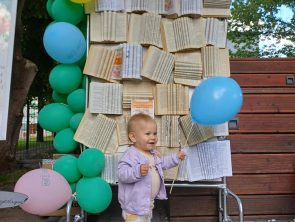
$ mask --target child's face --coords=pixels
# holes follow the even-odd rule
[[[157,136],[157,127],[155,123],[153,122],[148,121],[148,122],[141,121],[136,127],[134,131],[135,132],[130,132],[129,136],[131,140],[134,144],[134,146],[142,150],[146,151],[154,149],[158,139]]]

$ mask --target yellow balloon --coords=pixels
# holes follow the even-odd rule
[[[70,0],[71,2],[78,3],[87,3],[91,1],[92,0]]]

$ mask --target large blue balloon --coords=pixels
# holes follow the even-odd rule
[[[194,91],[190,103],[190,108],[193,122],[196,122],[203,125],[211,125],[220,124],[225,122],[233,118],[239,111],[241,107],[243,102],[243,98],[241,89],[237,82],[231,78],[223,77],[213,77],[203,81]]]
[[[43,38],[43,43],[46,51],[52,58],[61,63],[69,64],[74,63],[78,61],[82,58],[85,53],[86,49],[86,41],[81,31],[75,26],[69,23],[63,22],[56,22],[47,26]]]

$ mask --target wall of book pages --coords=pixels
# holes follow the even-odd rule
[[[202,126],[192,122],[189,109],[190,97],[194,88],[198,86],[203,79],[215,76],[230,76],[229,59],[229,52],[226,47],[227,29],[227,19],[230,15],[230,0],[102,0],[98,0],[85,6],[86,11],[90,14],[89,37],[90,44],[89,51],[83,73],[89,76],[91,80],[88,89],[88,108],[75,134],[75,140],[89,147],[96,147],[104,152],[106,156],[106,166],[102,176],[107,181],[111,183],[117,183],[116,173],[118,160],[129,144],[126,128],[129,117],[137,112],[144,112],[154,117],[157,123],[159,140],[157,146],[161,154],[167,155],[180,149],[186,149],[188,154],[186,160],[182,162],[180,166],[165,172],[165,179],[170,180],[187,180],[191,181],[212,179],[232,175],[230,151],[230,144],[228,140],[220,141],[219,137],[225,138],[228,134],[227,123],[215,126]]]

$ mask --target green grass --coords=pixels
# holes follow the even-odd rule
[[[41,147],[39,148],[45,147],[51,145],[53,140],[53,136],[48,137],[44,138],[45,141],[43,142],[38,142],[37,143],[36,138],[30,138],[29,143],[29,149],[33,148],[37,148]],[[18,141],[17,148],[18,152],[20,150],[25,150],[26,148],[26,140],[24,139],[19,139]]]
[[[1,172],[0,175],[0,186],[3,186],[12,185],[16,183],[20,177],[28,171],[27,169],[15,169],[15,170],[8,172]]]

